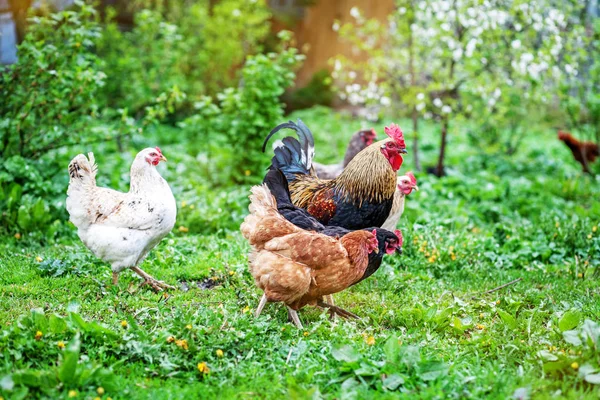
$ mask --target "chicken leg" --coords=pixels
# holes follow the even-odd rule
[[[294,324],[298,329],[303,329],[303,326],[300,320],[296,310],[294,310],[288,306],[287,305],[288,313],[288,317],[290,317]]]
[[[267,302],[267,297],[264,293],[257,308],[255,312],[255,317],[258,318]]]
[[[355,314],[345,310],[339,307],[329,304],[322,300],[318,300],[320,301],[317,301],[317,305],[324,308],[329,308],[329,310],[338,315],[341,317],[348,319],[348,318],[359,319],[361,318]]]
[[[157,280],[148,274],[138,267],[131,267],[132,270],[143,278],[145,279],[141,286],[148,285],[152,287],[156,292],[162,291],[162,289],[176,289],[176,287],[169,285],[162,281]]]
[[[118,284],[118,274],[120,273],[112,271],[112,281],[113,285],[117,286]]]

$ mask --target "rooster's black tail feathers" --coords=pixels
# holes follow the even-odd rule
[[[279,145],[274,146],[274,156],[273,156],[270,169],[280,169],[285,175],[286,179],[293,179],[295,174],[310,174],[312,170],[312,163],[314,156],[314,139],[312,133],[302,121],[298,118],[297,123],[291,121],[279,125],[272,130],[266,138],[263,144],[263,153],[269,140],[275,133],[285,128],[295,130],[299,139],[289,136],[284,138]]]

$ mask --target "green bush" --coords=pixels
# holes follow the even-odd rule
[[[67,11],[40,18],[33,18],[29,33],[19,48],[18,62],[8,67],[0,76],[0,109],[2,113],[0,120],[0,157],[5,159],[17,155],[28,158],[38,158],[51,149],[86,140],[93,140],[93,133],[86,128],[90,121],[97,113],[96,95],[104,83],[105,75],[100,69],[101,63],[98,57],[89,50],[99,35],[99,27],[94,20],[95,9],[80,3],[80,11]]]
[[[261,152],[262,142],[270,129],[282,120],[284,107],[280,99],[286,88],[292,85],[295,77],[294,71],[302,58],[293,47],[278,53],[261,54],[248,57],[242,71],[242,80],[239,87],[226,89],[217,95],[218,103],[213,102],[210,98],[205,98],[195,104],[198,113],[180,124],[194,136],[195,141],[202,144],[208,155],[212,140],[219,140],[214,133],[223,135],[223,142],[231,147],[228,153],[229,170],[233,181],[242,182],[249,179],[255,181],[257,176],[261,176],[267,159]]]

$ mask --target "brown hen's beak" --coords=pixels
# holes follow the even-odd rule
[[[402,249],[401,247],[397,247],[395,250],[396,254],[397,254],[401,255],[402,253]]]
[[[379,249],[377,246],[373,251],[376,253],[374,254],[378,254],[379,253]]]
[[[167,162],[167,158],[165,157],[163,157],[165,156],[161,154],[160,161],[162,161]]]

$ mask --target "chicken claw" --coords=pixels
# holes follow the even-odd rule
[[[288,306],[288,316],[293,322],[295,326],[299,329],[303,329],[303,326],[300,320],[296,310],[294,310]]]
[[[132,267],[131,269],[143,278],[144,278],[144,282],[140,286],[148,285],[152,287],[152,289],[158,292],[162,291],[162,289],[175,289],[177,288],[166,283],[162,281],[157,280],[139,268],[137,267]]]
[[[330,311],[340,316],[341,317],[348,319],[350,318],[355,319],[360,319],[360,317],[355,314],[345,310],[341,308],[327,303],[322,300],[317,301],[317,305],[324,308],[328,308]]]

